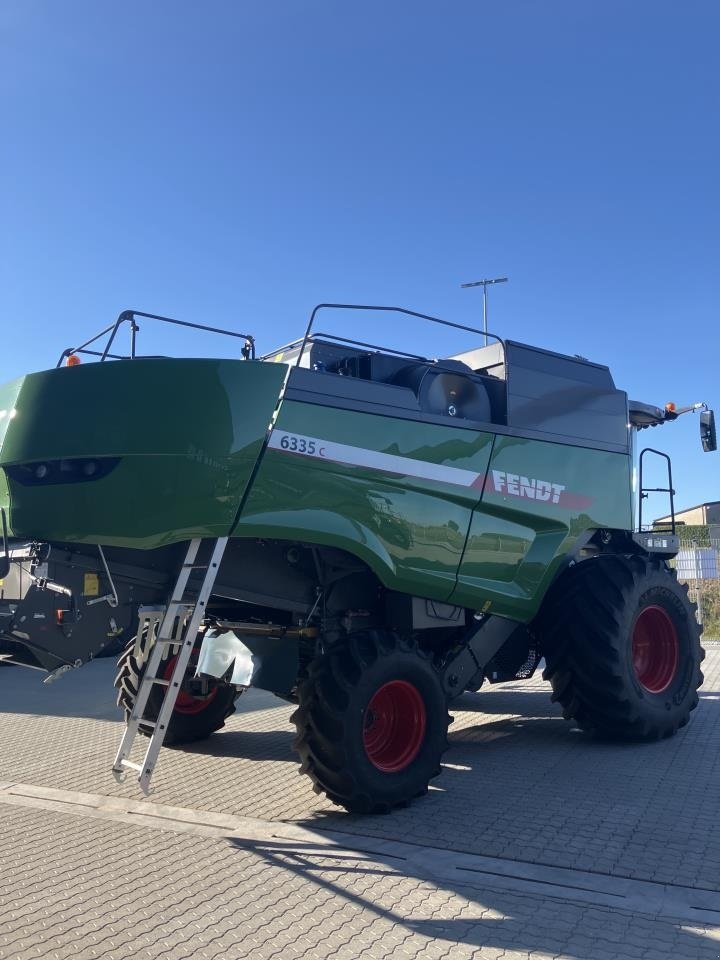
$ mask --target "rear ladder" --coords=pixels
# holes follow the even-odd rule
[[[147,794],[158,756],[166,735],[168,724],[178,696],[227,542],[227,536],[207,542],[212,551],[208,563],[196,563],[200,547],[203,542],[200,538],[192,540],[181,568],[170,600],[162,618],[138,691],[132,714],[125,729],[112,769],[116,775],[123,775],[128,769],[137,772],[139,785]],[[133,762],[129,758],[141,725],[153,729],[142,763]],[[156,720],[143,719],[150,694],[154,686],[165,687],[165,693]],[[158,671],[166,653],[173,646],[179,646],[179,651],[169,680],[158,676]],[[190,592],[188,582],[193,571],[203,571],[200,588]],[[184,630],[181,624],[187,618]],[[180,626],[175,630],[178,617]]]

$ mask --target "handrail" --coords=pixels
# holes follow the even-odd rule
[[[466,331],[487,337],[491,337],[502,345],[505,353],[505,344],[503,339],[497,335],[476,328],[398,307],[357,304],[322,303],[315,306],[311,314],[304,336],[300,342],[301,346],[295,365],[299,366],[306,347],[311,338],[310,334],[318,312],[323,309],[334,309],[368,311],[393,312],[425,320],[449,327]],[[361,345],[369,346],[358,341],[354,341],[328,334],[323,336],[331,336],[335,339],[350,343],[357,343]],[[402,351],[387,351],[403,355]]]
[[[56,366],[60,367],[65,359],[74,353],[86,353],[100,355],[95,351],[90,351],[85,349],[91,344],[97,341],[104,335],[112,331],[115,325],[113,323],[89,339],[79,346],[74,348],[66,348],[62,353]]]
[[[77,347],[67,348],[61,354],[56,367],[60,367],[65,359],[73,354],[83,353],[100,357],[100,362],[110,359],[136,359],[136,338],[139,328],[135,318],[151,319],[179,326],[211,332],[245,340],[241,353],[245,359],[256,359],[255,338],[250,334],[238,332],[149,313],[135,310],[124,310],[119,315],[115,323],[107,327]],[[120,328],[125,323],[130,323],[130,353],[129,357],[111,353],[110,349]],[[102,351],[86,349],[90,346],[106,335],[110,335]]]
[[[639,458],[639,471],[638,526],[638,530],[642,532],[642,515],[643,499],[647,498],[649,492],[665,492],[669,493],[670,505],[671,527],[671,534],[676,535],[676,526],[674,504],[674,497],[675,491],[673,487],[672,476],[672,469],[670,456],[666,453],[646,446],[641,452]],[[668,480],[669,486],[666,488],[647,488],[643,486],[643,460],[646,453],[652,453],[664,459],[667,464]]]

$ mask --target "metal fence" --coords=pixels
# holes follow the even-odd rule
[[[697,605],[697,616],[704,629],[703,640],[720,640],[720,539],[685,540],[681,539],[681,548],[674,563],[679,580],[688,584],[690,597]]]

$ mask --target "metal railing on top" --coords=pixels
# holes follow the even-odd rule
[[[101,362],[107,359],[136,359],[136,339],[140,328],[136,321],[139,318],[154,320],[173,325],[232,337],[244,340],[242,355],[245,359],[256,359],[255,339],[253,335],[135,310],[123,310],[116,321],[79,345],[66,348],[61,354],[57,364],[58,368],[72,354],[83,354],[99,357]],[[398,307],[357,304],[321,303],[314,308],[303,337],[266,355],[271,357],[284,350],[300,347],[296,365],[300,364],[307,345],[317,337],[422,361],[427,362],[428,358],[397,349],[384,347],[331,333],[311,333],[318,312],[325,309],[395,313],[431,322],[439,325],[488,337],[501,344],[504,353],[504,340],[497,335],[477,328]],[[119,330],[124,324],[128,324],[130,331],[130,349],[128,355],[111,352]],[[102,349],[92,349],[94,344],[99,344],[103,337],[107,338]]]
[[[220,328],[134,310],[126,310],[121,312],[115,322],[78,346],[66,348],[62,353],[56,366],[60,367],[66,359],[72,355],[82,354],[100,357],[101,362],[107,359],[135,359],[137,334],[140,328],[135,318],[154,320],[177,326],[199,330],[244,340],[244,344],[241,352],[244,359],[255,359],[255,338],[250,334]],[[125,355],[110,352],[120,327],[127,323],[130,327],[130,353]],[[108,337],[102,349],[90,349],[93,344],[97,344],[104,337]]]
[[[489,337],[502,345],[505,364],[505,341],[499,336],[477,328],[398,307],[361,304],[320,303],[313,310],[303,337],[284,349],[300,346],[295,366],[299,366],[308,343],[313,341],[315,337],[331,339],[343,343],[362,347],[426,362],[427,358],[395,349],[382,347],[328,333],[311,333],[318,313],[322,310],[372,311],[376,312],[395,313],[431,322],[442,326],[474,333],[484,337]],[[507,378],[507,369],[504,374]]]

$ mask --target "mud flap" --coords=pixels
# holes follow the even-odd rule
[[[229,674],[229,681],[232,685],[246,687],[251,685],[255,665],[253,655],[246,645],[230,630],[209,630],[203,639],[197,663],[196,675],[220,679]]]
[[[232,670],[229,683],[239,686],[250,686],[272,692],[282,697],[287,697],[296,685],[299,668],[299,645],[297,639],[290,637],[263,637],[242,635],[234,630],[209,630],[202,643],[196,672],[196,676],[208,676],[218,679],[225,677]]]

